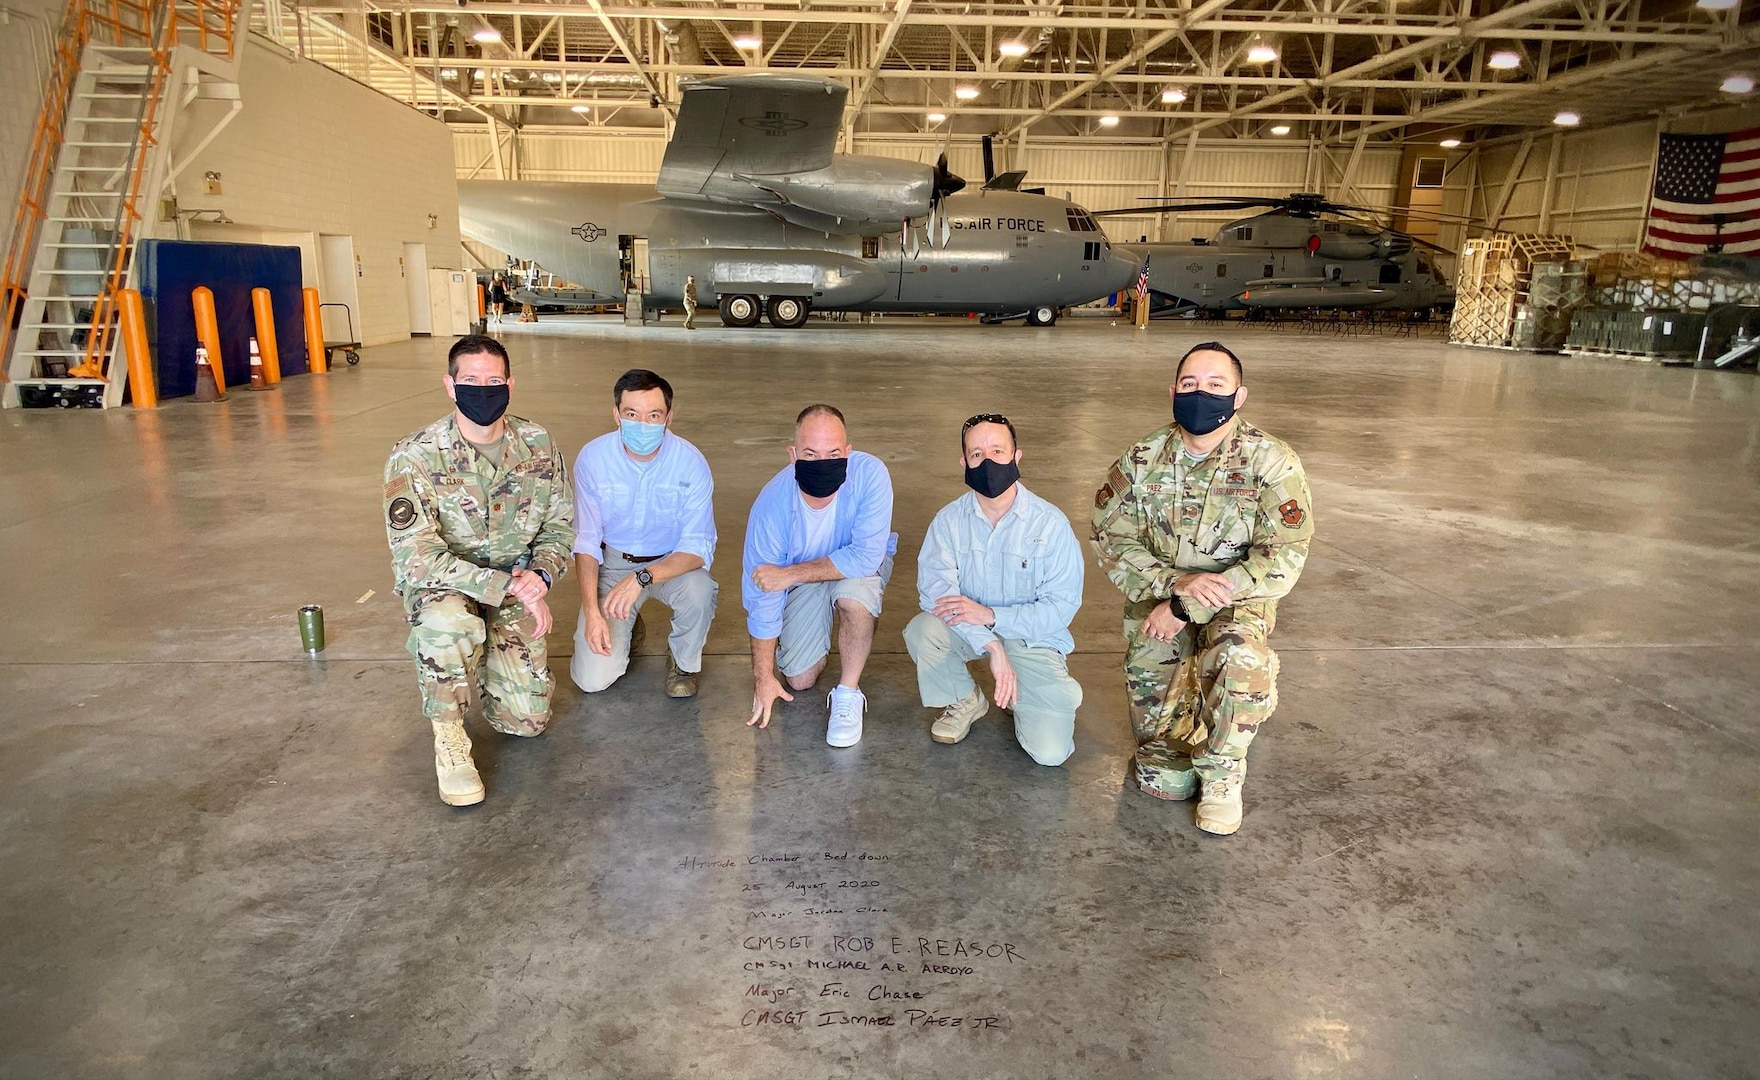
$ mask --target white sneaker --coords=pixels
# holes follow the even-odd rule
[[[858,688],[840,685],[834,687],[829,695],[830,715],[827,731],[827,743],[834,747],[848,747],[860,742],[866,698]]]

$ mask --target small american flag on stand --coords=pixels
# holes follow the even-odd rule
[[[1136,281],[1135,288],[1135,293],[1139,301],[1147,297],[1149,290],[1149,258],[1147,255]]]
[[[1708,254],[1745,254],[1760,252],[1760,127],[1726,134],[1700,135],[1661,135],[1644,248],[1650,254],[1679,259]]]

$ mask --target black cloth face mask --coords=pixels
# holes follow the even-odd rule
[[[1206,435],[1220,427],[1233,417],[1236,411],[1234,394],[1219,395],[1201,391],[1175,393],[1172,408],[1173,416],[1180,428],[1191,434],[1199,436]]]
[[[1015,462],[1001,462],[986,458],[976,465],[965,467],[964,476],[966,485],[983,497],[993,499],[1005,492],[1019,480],[1020,472]]]
[[[848,466],[848,458],[828,458],[815,460],[797,459],[794,463],[794,471],[797,484],[803,493],[810,497],[821,498],[834,494],[845,482]]]
[[[510,387],[505,384],[495,385],[476,385],[455,383],[453,388],[455,403],[460,413],[473,423],[482,427],[491,426],[502,417],[508,407],[510,396]]]

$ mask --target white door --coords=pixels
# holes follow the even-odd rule
[[[342,304],[347,306],[348,317],[340,308],[326,306],[322,310],[325,341],[360,340],[361,324],[358,296],[358,265],[351,236],[320,234],[318,238],[319,250],[319,281],[320,299],[323,304]],[[353,319],[353,332],[351,337],[348,316]]]
[[[434,331],[429,298],[429,287],[426,245],[422,243],[407,243],[403,243],[402,270],[408,305],[411,336],[429,335]]]

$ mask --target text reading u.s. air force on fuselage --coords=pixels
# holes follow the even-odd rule
[[[948,219],[952,229],[993,230],[1016,232],[1047,232],[1044,219],[1006,218],[955,218]]]

